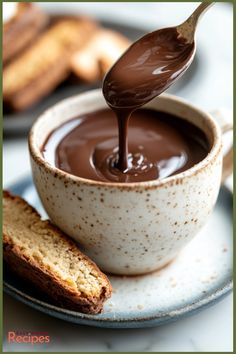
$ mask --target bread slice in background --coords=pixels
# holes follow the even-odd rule
[[[4,68],[3,73],[3,95],[4,105],[11,110],[18,111],[26,109],[37,102],[42,98],[50,93],[62,82],[68,77],[71,71],[70,60],[72,53],[79,49],[89,40],[91,35],[97,30],[97,24],[89,18],[74,16],[65,16],[60,18],[49,27],[37,40],[37,41],[28,48],[17,58]]]
[[[10,20],[3,24],[3,40],[2,49],[3,47],[2,59],[4,64],[15,57],[20,52],[25,48],[31,44],[32,42],[46,26],[49,20],[49,16],[44,12],[41,9],[37,4],[33,3],[22,2],[18,2],[16,5],[16,12]],[[5,2],[5,6],[8,6]]]
[[[3,191],[3,253],[4,259],[15,274],[29,282],[38,289],[49,295],[54,304],[69,309],[91,314],[95,314],[101,312],[105,300],[111,296],[112,287],[108,279],[88,257],[81,253],[76,244],[63,233],[48,220],[41,220],[40,215],[28,203],[18,196],[12,196],[9,192]]]
[[[130,45],[131,43],[126,37],[119,33],[105,28],[100,28],[102,29],[96,31],[88,42],[71,56],[71,68],[73,73],[81,80],[87,82],[94,82],[102,79],[104,75],[116,61]]]

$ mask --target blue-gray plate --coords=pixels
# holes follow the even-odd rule
[[[222,186],[215,209],[208,222],[200,232],[169,266],[158,272],[142,276],[130,277],[108,276],[114,288],[112,297],[107,301],[101,314],[95,315],[88,315],[55,306],[50,300],[28,285],[18,280],[16,276],[8,271],[6,264],[4,268],[4,290],[13,297],[30,306],[49,315],[71,322],[99,327],[118,328],[136,328],[151,327],[163,324],[197,312],[217,302],[232,290],[233,255],[232,254],[233,235],[232,216],[232,193],[226,188]],[[44,216],[44,212],[31,179],[27,177],[8,189],[14,193],[22,196]]]

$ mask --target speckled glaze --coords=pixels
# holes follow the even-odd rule
[[[198,232],[206,222],[212,210],[218,195],[222,172],[222,153],[221,132],[220,128],[210,115],[202,111],[181,99],[170,95],[162,95],[145,106],[174,114],[193,123],[203,130],[207,136],[211,145],[211,151],[203,161],[184,172],[161,180],[128,184],[99,182],[73,176],[54,167],[44,160],[40,152],[42,144],[51,131],[74,116],[106,107],[104,99],[100,90],[94,90],[65,100],[50,109],[40,116],[32,128],[29,137],[29,146],[33,176],[36,187],[43,205],[51,220],[66,233],[79,242],[83,250],[87,254],[105,271],[110,273],[127,275],[142,274],[153,271],[164,266],[174,259],[179,252]]]

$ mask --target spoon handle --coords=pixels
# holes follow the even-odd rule
[[[187,40],[187,42],[191,43],[195,40],[194,39],[195,32],[199,18],[213,5],[215,4],[215,2],[203,1],[188,18],[185,22],[178,26],[177,25],[177,30],[179,34]]]
[[[192,14],[187,20],[192,22],[196,25],[199,19],[209,8],[215,4],[215,2],[211,2],[205,1],[201,3]]]

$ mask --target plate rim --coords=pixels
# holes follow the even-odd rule
[[[25,293],[4,281],[3,282],[4,291],[10,295],[18,299],[22,300],[22,302],[30,306],[38,309],[42,309],[42,312],[49,314],[53,313],[60,314],[78,320],[89,320],[93,322],[115,324],[126,324],[139,323],[153,321],[159,321],[163,320],[165,321],[177,319],[186,315],[190,315],[198,310],[205,308],[208,305],[212,305],[219,300],[223,299],[223,297],[232,292],[233,287],[233,283],[231,279],[221,287],[209,294],[209,295],[189,304],[185,305],[174,310],[162,312],[158,314],[150,315],[146,317],[138,318],[112,318],[112,312],[108,313],[108,317],[104,317],[103,313],[96,315],[91,315],[62,308],[56,306],[51,304],[35,298]],[[50,311],[50,313],[46,312],[45,309]]]
[[[171,310],[166,310],[158,313],[150,314],[150,310],[141,317],[136,317],[136,315],[129,317],[124,317],[121,312],[118,317],[114,317],[112,312],[97,314],[99,315],[91,315],[62,308],[36,298],[30,295],[10,284],[7,281],[3,279],[3,291],[25,304],[46,314],[79,324],[84,324],[93,326],[112,325],[112,327],[128,328],[133,328],[138,326],[159,325],[185,317],[195,313],[219,301],[232,292],[233,288],[233,276],[231,275],[222,285],[206,295],[204,295],[192,302]],[[12,184],[5,189],[12,190],[22,189],[23,190],[28,186],[33,183],[32,177],[28,175],[18,180],[20,181]],[[227,192],[233,199],[233,193],[231,189],[224,185],[220,187]]]

